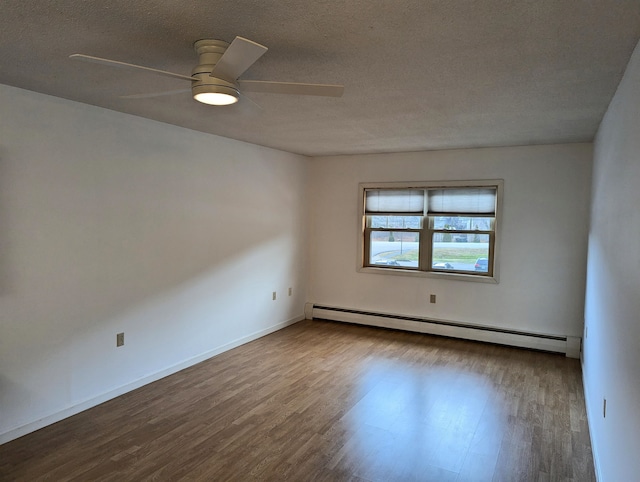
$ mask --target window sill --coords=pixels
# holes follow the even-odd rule
[[[432,278],[444,280],[476,282],[498,284],[498,280],[497,276],[482,276],[470,274],[444,272],[436,271],[426,271],[410,270],[398,268],[388,268],[368,267],[358,266],[357,271],[361,273],[400,276],[405,276],[425,278]]]

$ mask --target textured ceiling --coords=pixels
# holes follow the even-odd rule
[[[0,83],[11,85],[214,134],[308,155],[407,151],[449,148],[591,141],[640,35],[640,0],[438,0],[319,0],[313,1],[291,0],[112,0],[3,0],[0,12]],[[69,60],[71,53],[81,53],[144,65],[189,75],[197,60],[191,44],[200,38],[218,38],[230,41],[238,34],[270,48],[242,77],[248,79],[344,84],[343,98],[326,98],[248,93],[261,109],[248,102],[222,107],[205,106],[193,101],[189,93],[145,99],[123,99],[118,96],[185,88],[184,81]]]

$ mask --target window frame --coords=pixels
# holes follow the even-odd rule
[[[366,273],[424,277],[481,282],[498,283],[499,263],[499,250],[504,180],[500,179],[484,180],[399,182],[374,182],[360,183],[358,193],[358,204],[359,208],[358,217],[358,255],[356,268],[358,272]],[[481,214],[461,213],[454,216],[466,217],[493,217],[493,231],[455,230],[455,234],[474,234],[489,235],[488,273],[481,273],[433,269],[431,261],[432,257],[433,237],[436,233],[453,232],[434,228],[433,220],[437,215],[429,215],[427,190],[465,188],[478,188],[482,187],[496,188],[495,214],[491,216]],[[365,211],[365,200],[366,190],[391,189],[407,190],[414,189],[425,190],[421,229],[373,228],[367,225],[367,215]],[[389,266],[368,264],[370,244],[369,240],[372,231],[389,231],[418,232],[420,241],[418,267]]]
[[[365,265],[364,260],[370,258],[370,243],[368,243],[364,240],[370,239],[371,233],[376,232],[387,232],[418,233],[420,239],[422,239],[425,234],[424,219],[422,221],[422,227],[418,229],[416,228],[376,228],[367,226],[366,214],[365,216],[365,224],[363,240],[363,246],[364,250],[362,262],[364,267],[377,267],[374,265]],[[400,269],[412,271],[420,271],[422,254],[422,250],[420,250],[419,255],[418,267],[406,267],[389,265],[382,267],[390,269]]]

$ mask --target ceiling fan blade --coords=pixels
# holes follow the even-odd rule
[[[130,99],[138,99],[159,97],[185,93],[192,91],[190,87],[189,89],[181,89],[161,92],[151,93],[146,93],[134,94],[119,96],[119,98]]]
[[[336,97],[342,97],[344,90],[344,86],[340,85],[281,82],[244,80],[239,80],[238,85],[243,91],[250,92],[270,93],[281,94],[308,95]]]
[[[210,75],[214,77],[233,82],[264,54],[268,48],[250,40],[240,37],[236,37],[217,62]]]
[[[244,95],[243,93],[239,92],[239,94],[244,100],[248,101],[248,103],[252,105],[252,107],[261,111],[263,110],[262,106],[260,105],[248,96]]]
[[[132,70],[143,71],[178,79],[193,81],[196,80],[191,77],[166,71],[138,65],[107,59],[81,54],[73,54],[69,56],[70,59],[77,60],[120,68]]]

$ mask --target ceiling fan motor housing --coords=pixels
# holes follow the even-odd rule
[[[221,40],[213,40],[205,39],[194,42],[194,48],[198,56],[198,64],[192,71],[192,78],[195,79],[192,85],[192,93],[194,97],[198,94],[214,92],[218,93],[225,94],[238,98],[239,94],[238,87],[236,83],[210,76],[213,69],[230,44]]]

